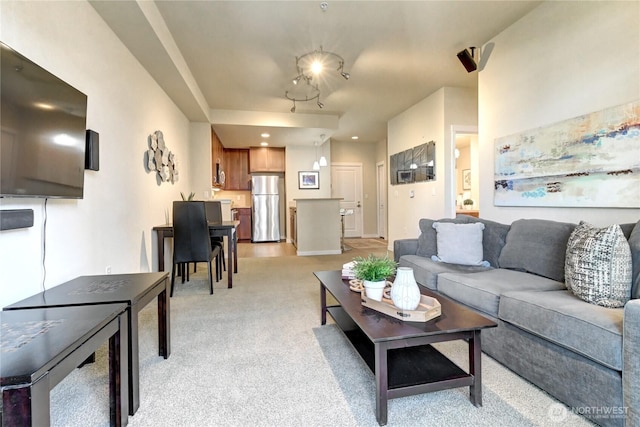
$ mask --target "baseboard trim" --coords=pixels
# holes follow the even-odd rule
[[[342,252],[339,248],[338,250],[334,250],[314,251],[299,251],[299,249],[296,253],[297,256],[303,256],[324,255],[332,255],[341,254]]]

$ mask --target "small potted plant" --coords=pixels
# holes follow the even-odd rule
[[[464,208],[468,210],[471,210],[473,207],[474,201],[471,199],[465,199],[463,202]]]
[[[388,278],[395,273],[397,265],[395,261],[391,259],[386,255],[383,257],[378,257],[371,254],[366,258],[362,257],[354,258],[355,263],[353,270],[355,277],[363,281],[367,297],[381,301],[387,277]]]
[[[196,193],[192,192],[187,196],[185,196],[181,191],[180,194],[182,198],[183,201],[193,201]]]

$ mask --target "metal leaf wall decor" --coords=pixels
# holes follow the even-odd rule
[[[146,161],[145,163],[147,172],[151,172],[156,171],[160,182],[169,182],[174,183],[178,181],[179,177],[178,171],[176,165],[175,155],[169,150],[165,143],[162,131],[158,130],[148,136],[148,142],[149,148],[146,152]]]

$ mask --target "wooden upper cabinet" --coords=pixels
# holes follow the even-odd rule
[[[224,187],[225,190],[251,190],[251,177],[249,173],[249,150],[245,149],[224,149],[225,169],[225,177],[226,179]]]
[[[225,167],[224,160],[224,148],[220,140],[212,128],[211,131],[211,154],[212,152],[211,162],[212,180],[211,178],[212,185],[217,183],[217,179],[216,174],[217,170],[223,171]],[[216,167],[217,163],[220,166]]]
[[[265,147],[251,147],[249,151],[249,170],[251,173],[256,172],[285,172],[285,148]]]

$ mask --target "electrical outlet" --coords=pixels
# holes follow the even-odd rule
[[[112,269],[110,265],[106,267],[105,270],[106,274],[111,274],[112,270]]]

